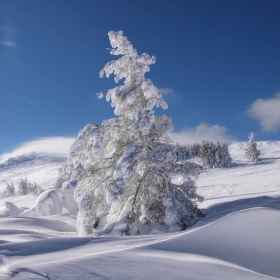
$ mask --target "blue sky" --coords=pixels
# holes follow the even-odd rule
[[[111,30],[122,30],[139,53],[145,52],[156,57],[157,63],[151,66],[151,72],[147,75],[162,92],[170,108],[164,112],[159,110],[157,114],[165,114],[171,117],[175,128],[175,136],[182,142],[191,142],[203,138],[227,140],[237,139],[246,140],[249,133],[254,132],[257,140],[280,140],[280,90],[280,2],[269,0],[245,0],[241,1],[229,0],[182,0],[74,0],[17,0],[1,0],[0,6],[0,154],[11,151],[23,143],[37,139],[55,137],[75,137],[81,128],[89,122],[98,123],[114,116],[112,107],[104,99],[100,100],[94,94],[115,87],[112,77],[99,79],[99,71],[109,61],[117,58],[111,56],[106,48],[110,47],[107,33]]]

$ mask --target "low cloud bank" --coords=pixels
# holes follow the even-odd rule
[[[254,101],[247,112],[250,117],[256,119],[260,124],[263,131],[268,132],[275,132],[280,129],[280,93],[278,93],[274,98],[264,99],[260,98]]]
[[[22,144],[17,148],[13,151],[8,153],[4,153],[0,155],[0,164],[10,158],[33,153],[44,155],[50,155],[54,156],[67,157],[71,146],[76,138],[68,137],[51,137],[47,138],[44,138],[28,142]],[[181,144],[192,144],[204,140],[215,141],[217,140],[221,142],[233,141],[238,139],[232,136],[227,134],[227,130],[225,127],[218,125],[210,125],[206,123],[202,123],[197,126],[192,128],[190,127],[186,127],[179,132],[174,132],[170,135],[174,142],[177,142]]]
[[[226,127],[218,125],[210,125],[206,123],[202,123],[197,126],[192,128],[190,127],[186,127],[179,132],[175,132],[171,133],[171,137],[174,142],[178,142],[180,144],[190,144],[199,143],[203,140],[215,141],[217,140],[221,142],[227,142],[231,141],[238,140],[237,138],[228,134],[227,131]]]
[[[1,163],[12,157],[15,157],[28,154],[34,153],[38,154],[58,156],[63,157],[67,157],[69,152],[70,147],[76,138],[68,137],[50,137],[48,138],[44,138],[28,142],[22,144],[17,148],[13,151],[9,153],[5,153],[0,155],[0,163]]]

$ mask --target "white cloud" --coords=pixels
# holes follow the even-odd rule
[[[9,153],[5,153],[0,155],[0,163],[5,161],[11,157],[14,157],[27,154],[34,153],[48,155],[52,155],[64,157],[67,157],[69,150],[70,147],[76,138],[64,137],[50,137],[48,138],[44,138],[28,142],[22,144],[17,148],[13,151]]]
[[[226,127],[218,125],[212,125],[212,126],[206,123],[202,123],[197,126],[192,128],[190,127],[186,127],[179,132],[175,132],[171,133],[171,137],[174,142],[178,142],[180,144],[190,144],[199,143],[203,140],[215,141],[217,140],[221,142],[226,142],[231,141],[238,140],[237,138],[228,134],[227,131]]]
[[[249,116],[259,121],[261,126],[262,130],[268,132],[275,132],[280,129],[280,93],[277,93],[275,98],[263,99],[259,98],[253,102],[250,108],[247,112]]]
[[[165,95],[169,94],[173,94],[174,92],[174,90],[170,88],[159,88],[159,93]]]

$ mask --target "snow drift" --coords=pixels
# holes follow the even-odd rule
[[[17,279],[85,279],[89,278],[104,279],[108,278],[115,279],[133,278],[138,279],[158,278],[183,279],[276,279],[280,278],[279,256],[280,210],[280,142],[257,141],[257,147],[261,152],[260,161],[256,163],[248,162],[245,155],[246,142],[235,142],[230,145],[229,150],[233,159],[232,167],[223,169],[210,169],[200,175],[198,182],[198,193],[203,195],[206,199],[199,205],[207,216],[185,231],[167,234],[165,227],[157,226],[149,235],[116,237],[108,235],[100,236],[78,237],[75,217],[66,213],[51,216],[11,218],[7,209],[5,217],[1,217],[0,230],[1,239],[0,250],[1,257],[0,279],[10,279],[12,274]],[[10,202],[23,208],[28,208],[34,196],[10,197]],[[48,180],[48,172],[41,171],[41,181]],[[5,199],[1,199],[0,209],[5,208]],[[7,176],[11,169],[2,171],[2,176]],[[22,174],[26,173],[22,165]],[[27,171],[30,167],[25,165]]]

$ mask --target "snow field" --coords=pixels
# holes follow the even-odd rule
[[[233,158],[233,166],[228,169],[212,169],[202,173],[197,181],[198,191],[205,199],[200,205],[207,216],[185,231],[173,233],[166,233],[164,227],[158,226],[148,235],[118,237],[109,235],[78,237],[76,226],[76,217],[67,213],[42,217],[11,217],[5,203],[9,201],[19,207],[29,208],[37,198],[30,196],[15,197],[0,200],[1,216],[0,221],[0,279],[109,279],[232,279],[280,279],[280,237],[280,142],[258,142],[258,148],[261,152],[259,163],[248,163],[244,156],[245,143],[233,143],[230,147],[230,152]],[[51,180],[48,171],[44,176],[42,168],[41,179]],[[2,170],[0,174],[8,177],[7,171]]]

